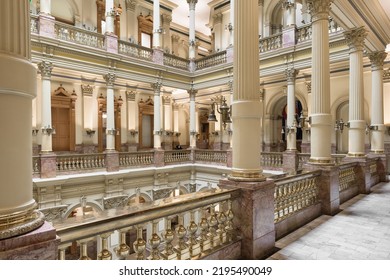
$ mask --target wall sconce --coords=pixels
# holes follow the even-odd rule
[[[86,132],[89,137],[91,137],[95,134],[95,130],[89,129],[90,128],[86,129]]]
[[[227,105],[225,97],[223,97],[222,100],[221,105],[220,105],[215,102],[214,101],[211,105],[211,111],[208,118],[208,122],[217,122],[217,119],[215,115],[215,106],[216,108],[218,113],[221,114],[222,124],[223,124],[223,128],[226,129],[226,125],[229,123],[232,123],[231,116],[232,110],[231,106],[229,106]]]
[[[379,126],[377,125],[369,125],[369,130],[374,131],[378,131],[379,130]]]
[[[343,120],[344,119],[339,119],[341,120],[337,120],[335,121],[335,125],[334,127],[335,131],[340,131],[340,133],[342,133],[344,129],[344,125],[345,127],[346,125]]]
[[[55,135],[56,133],[55,128],[50,126],[50,125],[46,126],[41,128],[43,129],[41,129],[43,134],[46,135]]]
[[[107,135],[120,135],[120,134],[119,130],[113,129],[107,129],[106,132]]]
[[[37,136],[37,135],[39,131],[40,130],[36,128],[32,128],[32,134],[33,136]]]

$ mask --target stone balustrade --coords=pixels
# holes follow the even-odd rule
[[[104,49],[104,35],[73,26],[56,21],[55,24],[55,38],[64,41],[66,41],[81,45],[87,46],[100,49]]]
[[[164,65],[185,70],[187,70],[188,72],[190,65],[190,61],[187,59],[182,58],[177,56],[165,53],[164,52],[164,56],[163,61]]]
[[[279,169],[283,167],[283,153],[279,152],[262,152],[261,155],[261,166],[265,168],[274,169]]]
[[[148,61],[152,61],[153,59],[153,50],[139,45],[119,40],[119,48],[118,52],[123,55],[139,59]]]
[[[259,52],[262,53],[273,50],[278,49],[282,47],[282,33],[278,33],[273,35],[259,40]]]
[[[88,170],[92,170],[103,169],[105,168],[105,158],[104,154],[72,154],[68,155],[57,155],[56,160],[56,172],[84,172]]]
[[[215,191],[196,193],[163,199],[147,203],[110,210],[91,216],[82,216],[61,220],[54,220],[53,224],[61,241],[59,248],[58,259],[77,259],[81,260],[98,259],[102,260],[121,259],[152,260],[174,260],[200,259],[209,257],[219,250],[225,250],[228,246],[230,254],[229,258],[239,259],[241,253],[240,242],[234,229],[233,223],[234,215],[232,209],[232,199],[236,191],[219,189]],[[128,242],[131,237],[135,241]]]
[[[165,151],[164,154],[164,160],[165,164],[175,163],[190,162],[191,158],[191,151],[189,150],[175,150],[171,151]]]
[[[119,153],[119,167],[123,167],[146,166],[154,164],[154,153],[155,152],[152,151],[148,152],[123,152]]]
[[[214,54],[212,54],[203,58],[202,58],[195,60],[195,69],[198,70],[204,69],[210,67],[215,66],[226,63],[227,61],[226,51],[221,51]]]
[[[196,162],[209,163],[213,163],[226,164],[227,160],[227,152],[225,151],[211,150],[202,150],[199,149],[195,150],[195,160]]]

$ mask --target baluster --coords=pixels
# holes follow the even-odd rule
[[[63,245],[59,246],[58,250],[59,252],[58,260],[65,260],[65,252],[66,248],[70,245],[68,243],[67,245]]]
[[[215,226],[218,224],[218,220],[217,220],[214,206],[213,204],[210,208],[209,226],[210,226],[209,230],[209,234],[211,243],[211,247],[214,248],[220,244],[219,241],[219,236],[217,235]]]
[[[143,238],[143,227],[144,226],[140,225],[136,227],[137,229],[137,239],[133,244],[133,248],[137,255],[137,260],[144,260],[145,256],[144,252],[146,248],[146,243],[144,239]]]
[[[158,249],[159,244],[160,246],[161,240],[161,239],[157,233],[158,220],[157,222],[156,220],[152,222],[152,235],[150,239],[149,238],[149,243],[152,249],[152,250],[151,254],[148,259],[153,260],[160,260],[160,253]]]
[[[182,213],[178,215],[178,220],[179,224],[177,228],[176,227],[176,232],[179,239],[178,245],[174,248],[177,254],[177,258],[180,260],[185,260],[190,259],[190,252],[185,239],[187,232],[186,228],[184,226],[184,218]]]
[[[202,254],[203,253],[208,250],[209,250],[211,246],[210,241],[208,237],[208,233],[209,225],[206,216],[206,209],[200,209],[199,211],[202,217],[201,220],[199,224],[201,233],[198,239],[200,242],[200,246]]]
[[[130,249],[130,248],[126,243],[126,234],[131,228],[132,227],[124,229],[119,230],[120,240],[118,247],[117,246],[114,250],[116,254],[119,259],[127,259],[125,258],[129,255]]]
[[[161,253],[162,257],[166,260],[170,260],[177,259],[177,254],[174,252],[172,242],[173,241],[175,236],[172,227],[171,223],[172,217],[167,217],[165,220],[165,231],[163,237],[166,244],[165,245],[165,250]]]
[[[223,205],[221,202],[219,205],[220,208],[217,214],[218,228],[217,233],[219,236],[220,245],[221,244],[223,244],[227,242],[227,234],[225,228],[225,223],[227,219],[225,214],[222,209],[223,209]]]
[[[234,239],[234,223],[233,225],[234,214],[232,210],[232,201],[230,200],[227,201],[228,205],[228,208],[226,212],[225,211],[226,218],[226,222],[225,227],[227,234],[227,241],[230,242]]]
[[[89,240],[81,240],[79,241],[80,247],[80,256],[79,260],[90,260],[92,259],[88,257],[87,246],[87,244]]]
[[[110,233],[105,233],[100,235],[102,244],[102,249],[100,253],[98,254],[97,259],[100,260],[112,260],[112,254],[108,249],[108,238],[111,236],[112,232],[108,232]]]
[[[195,222],[195,211],[191,211],[190,214],[190,223],[188,227],[189,237],[189,242],[188,240],[190,255],[192,257],[200,256],[201,251],[200,246],[200,245],[197,241],[196,237],[196,233],[198,229],[198,225]]]

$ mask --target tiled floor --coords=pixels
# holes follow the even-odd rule
[[[371,189],[373,192],[368,195],[359,195],[343,204],[341,206],[342,211],[333,217],[323,215],[301,228],[281,239],[276,242],[276,247],[280,249],[268,259],[273,260],[291,259],[296,260],[310,260],[314,259],[329,260],[390,260],[390,183],[381,183]]]

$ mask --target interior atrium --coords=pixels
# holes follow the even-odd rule
[[[293,254],[276,255],[291,234],[305,235],[305,225],[326,223],[361,198],[381,193],[378,187],[385,186],[390,172],[390,109],[390,41],[390,2],[385,0],[22,0],[0,0],[0,113],[2,134],[0,145],[0,259],[116,260],[259,259],[294,258]],[[331,258],[336,255],[312,254],[300,258]],[[363,258],[390,259],[390,254],[368,255]],[[379,223],[389,224],[389,208],[383,208],[385,219]],[[390,239],[388,231],[381,239],[390,250]],[[362,207],[363,216],[373,214]]]

